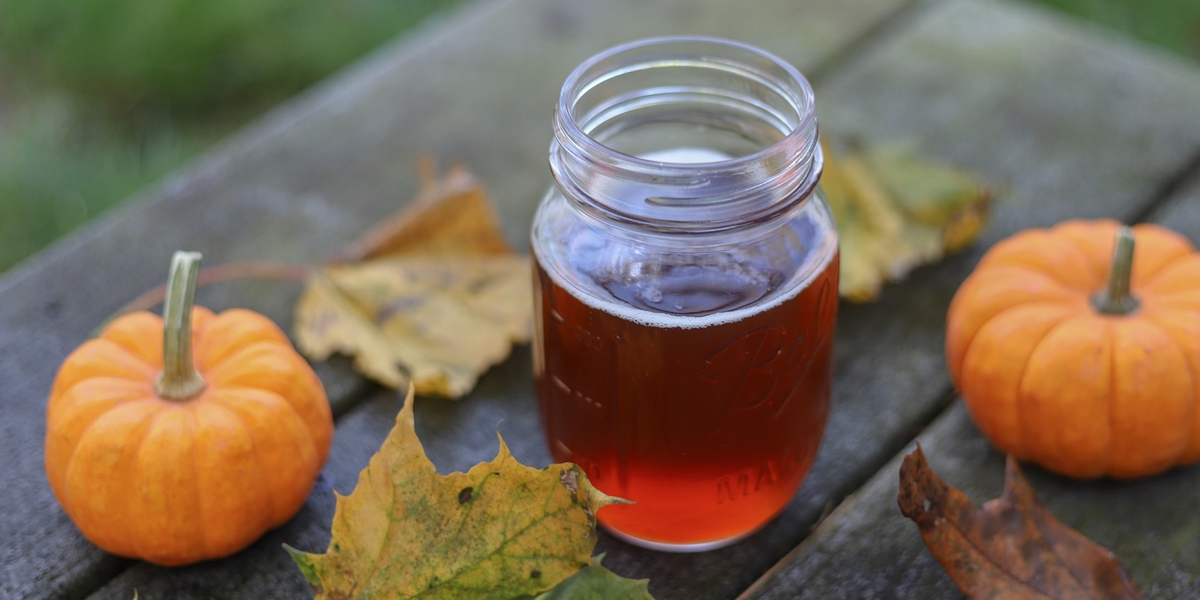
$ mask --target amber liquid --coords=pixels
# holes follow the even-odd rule
[[[628,299],[636,295],[608,285],[613,303],[584,302],[558,284],[539,263],[536,269],[537,331],[535,354],[539,409],[553,458],[582,465],[593,483],[604,492],[636,502],[632,505],[613,505],[600,510],[597,517],[610,530],[657,544],[688,547],[737,538],[762,526],[786,506],[813,463],[828,415],[838,267],[836,255],[805,287],[791,297],[756,313],[751,306],[740,320],[690,328],[657,326],[653,311],[641,311],[646,318],[624,318],[616,314],[633,314]],[[722,302],[739,303],[737,275],[681,273],[677,281],[664,281],[667,296],[658,300],[679,314],[708,313]]]

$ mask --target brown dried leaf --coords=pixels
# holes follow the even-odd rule
[[[357,370],[384,384],[398,389],[410,378],[419,393],[457,398],[469,392],[482,372],[507,357],[513,343],[529,341],[532,330],[532,293],[529,258],[511,253],[482,187],[464,170],[456,169],[424,189],[412,206],[365,235],[342,258],[361,260],[318,269],[295,307],[295,334],[298,347],[311,359],[322,360],[335,352],[354,355]]]
[[[1060,522],[1039,503],[1014,458],[1008,457],[1005,488],[1000,498],[989,501],[978,511],[962,492],[947,484],[934,473],[919,447],[905,458],[901,467],[898,503],[903,514],[917,523],[925,543],[953,580],[968,597],[974,600],[1035,599],[1113,599],[1138,600],[1143,598],[1120,563],[1112,553]]]

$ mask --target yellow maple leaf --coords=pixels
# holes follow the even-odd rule
[[[422,598],[429,600],[468,598],[504,600],[538,594],[550,589],[592,563],[590,556],[596,542],[595,511],[618,500],[595,490],[580,467],[560,463],[539,470],[518,463],[501,438],[497,459],[477,465],[465,473],[438,474],[426,455],[414,429],[412,386],[396,421],[396,425],[361,474],[353,494],[337,497],[330,544],[325,555],[305,553],[285,546],[320,599]]]
[[[843,155],[827,152],[822,183],[837,223],[840,241],[840,295],[852,301],[868,301],[877,297],[884,282],[900,280],[914,267],[939,260],[947,253],[966,247],[976,238],[986,223],[991,197],[990,192],[966,172],[928,161],[906,146],[867,146]]]
[[[468,393],[484,370],[508,357],[513,343],[528,342],[532,333],[532,295],[530,258],[514,254],[505,241],[483,189],[464,169],[454,169],[443,179],[426,186],[411,208],[373,229],[341,255],[341,264],[319,268],[296,305],[294,330],[298,347],[313,360],[323,360],[336,351],[355,356],[356,369],[389,387],[399,388],[410,378],[419,393],[457,398]]]

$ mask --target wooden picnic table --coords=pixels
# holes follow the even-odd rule
[[[936,598],[961,596],[895,505],[899,459],[919,439],[938,473],[979,501],[999,495],[1003,460],[973,427],[950,385],[943,357],[944,319],[950,297],[988,246],[1020,229],[1077,217],[1161,222],[1200,242],[1200,70],[1167,55],[1039,8],[1005,0],[668,0],[659,2],[567,0],[478,0],[426,25],[276,110],[175,175],[0,278],[0,443],[6,469],[0,496],[0,598],[58,598],[143,599],[299,598],[311,593],[280,544],[317,552],[325,550],[336,490],[346,495],[394,422],[402,398],[357,376],[343,359],[315,365],[329,392],[338,426],[330,458],[311,498],[296,517],[237,556],[173,570],[111,556],[87,543],[56,503],[43,474],[44,403],[58,363],[119,306],[162,281],[172,250],[200,250],[210,265],[251,259],[316,264],[412,197],[418,186],[413,166],[424,152],[466,163],[491,190],[513,245],[526,247],[533,210],[550,181],[547,163],[551,111],[564,76],[584,58],[615,43],[652,35],[691,33],[723,36],[759,45],[793,62],[814,81],[823,133],[910,142],[929,155],[974,171],[1002,191],[991,222],[976,247],[889,286],[877,303],[840,307],[832,413],[817,463],[787,510],[763,530],[731,548],[700,554],[665,554],[632,547],[603,533],[597,550],[619,575],[649,579],[658,599],[775,598]],[[1040,497],[1063,521],[1118,553],[1149,598],[1172,598],[1200,579],[1200,468],[1190,467],[1135,482],[1072,482],[1029,467],[1028,474]],[[536,415],[529,349],[521,345],[462,401],[418,401],[416,428],[440,471],[463,470],[495,455],[497,425],[519,460],[538,467],[550,463]],[[288,327],[299,286],[281,282],[245,281],[202,289],[198,302],[212,308],[250,307]]]

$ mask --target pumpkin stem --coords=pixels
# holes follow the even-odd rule
[[[192,328],[191,319],[202,254],[195,252],[176,252],[172,260],[163,311],[163,371],[155,383],[155,390],[161,398],[177,401],[185,401],[201,393],[208,385],[195,369],[192,352]]]
[[[1112,263],[1106,287],[1094,295],[1092,299],[1093,307],[1101,313],[1111,315],[1127,315],[1137,310],[1140,304],[1138,299],[1131,294],[1131,279],[1135,242],[1134,234],[1128,226],[1121,226],[1117,232]]]

